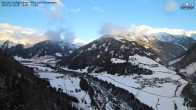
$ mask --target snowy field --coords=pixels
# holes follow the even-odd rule
[[[76,77],[70,77],[70,76],[57,73],[49,72],[40,72],[42,73],[38,73],[40,78],[45,78],[49,80],[51,86],[56,88],[58,90],[60,88],[62,89],[64,93],[66,93],[79,99],[79,102],[77,106],[76,104],[76,107],[85,109],[86,110],[92,110],[90,103],[91,101],[89,95],[84,91],[82,91],[79,85],[80,79]]]
[[[24,65],[34,69],[34,70],[36,73],[39,72],[50,71],[54,72],[55,70],[47,66],[47,65],[51,65],[49,66],[55,67],[55,66],[58,61],[54,56],[48,56],[34,57],[30,59],[25,59],[21,57],[15,56],[14,58],[18,61]]]
[[[94,73],[92,74],[102,80],[104,80],[110,82],[116,86],[119,87],[123,88],[134,94],[140,101],[148,105],[153,107],[154,109],[163,110],[167,109],[168,110],[174,110],[176,105],[177,109],[182,109],[184,110],[189,109],[184,106],[183,105],[184,99],[181,95],[181,92],[186,84],[188,82],[184,80],[178,75],[175,72],[168,69],[162,65],[151,59],[143,56],[136,55],[134,56],[129,56],[129,62],[135,65],[139,65],[140,68],[145,68],[153,71],[153,75],[135,75],[123,76],[111,75],[104,72],[97,74]],[[121,61],[118,63],[122,63]]]
[[[137,76],[139,75],[122,76],[112,75],[105,73],[103,73],[98,75],[96,74],[91,74],[102,80],[104,80],[110,82],[116,86],[119,87],[123,88],[134,94],[140,101],[148,105],[153,107],[155,109],[161,110],[165,110],[167,107],[167,110],[173,110],[175,105],[176,104],[179,109],[181,108],[185,109],[186,107],[183,106],[184,99],[181,96],[181,92],[184,87],[187,83],[187,82],[179,78],[181,77],[174,75],[167,75],[161,77],[163,78],[159,78],[159,75],[165,74],[163,73],[159,73],[152,75],[145,75]]]
[[[116,86],[119,87],[123,88],[134,94],[136,98],[137,98],[142,102],[148,105],[153,107],[156,110],[173,110],[177,107],[178,110],[184,110],[188,109],[187,107],[183,106],[184,99],[185,98],[181,97],[181,92],[184,87],[187,83],[188,82],[184,80],[178,75],[175,72],[168,69],[162,65],[155,61],[146,57],[136,55],[134,56],[130,56],[129,59],[129,63],[131,63],[135,65],[139,65],[140,68],[145,68],[153,71],[153,75],[129,75],[125,76],[111,75],[106,73],[108,72],[96,73],[91,73],[91,76],[92,75],[99,78],[99,79],[104,80],[110,82]],[[57,89],[61,88],[63,92],[64,92],[72,96],[74,96],[78,98],[80,102],[76,106],[80,108],[80,107],[86,110],[91,110],[92,108],[90,105],[90,100],[89,95],[85,92],[81,90],[79,85],[80,79],[76,77],[72,77],[58,73],[57,73],[52,69],[48,67],[44,67],[44,63],[51,63],[52,65],[51,60],[54,64],[55,63],[55,59],[48,57],[44,60],[45,59],[41,60],[35,58],[31,59],[23,59],[18,57],[14,57],[18,60],[25,65],[35,69],[36,68],[38,68],[38,74],[40,78],[45,78],[49,80],[52,87],[54,87]],[[61,67],[61,69],[78,72],[81,73],[86,73],[88,66],[84,69],[75,70],[71,70],[64,67]],[[114,58],[110,60],[114,63],[123,63],[124,61],[120,59],[114,59]]]

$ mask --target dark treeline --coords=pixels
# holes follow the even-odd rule
[[[109,83],[106,81],[101,80],[96,77],[86,75],[88,76],[86,77],[89,77],[94,81],[97,83],[98,83],[107,90],[111,92],[111,94],[113,94],[117,99],[118,100],[114,103],[118,103],[118,101],[122,100],[128,104],[133,110],[153,110],[153,108],[141,102],[136,98],[135,97],[133,94],[126,90],[122,88],[118,87],[117,87],[114,85],[110,83]],[[87,92],[88,92],[89,96],[90,96],[92,105],[95,106],[96,106],[94,100],[93,96],[94,96],[95,93],[93,93],[98,91],[93,91],[92,87],[90,86],[89,85],[87,80],[83,78],[81,78],[80,85],[81,89]]]
[[[95,92],[91,86],[90,87],[86,79],[82,78],[81,77],[80,84],[80,88],[84,91],[85,91],[89,94],[91,101],[91,106],[93,106],[97,108],[98,108],[98,106],[95,101],[94,98],[94,96]]]
[[[139,66],[137,65],[133,65],[130,63],[118,63],[116,64],[109,62],[106,64],[104,64],[103,68],[95,66],[90,66],[88,69],[88,73],[91,73],[93,71],[96,73],[101,73],[99,72],[107,71],[108,74],[112,74],[113,75],[117,73],[120,75],[126,75],[135,74],[142,75],[140,74],[147,75],[151,75],[153,72],[150,70],[143,68],[139,68]]]

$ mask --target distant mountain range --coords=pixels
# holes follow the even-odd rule
[[[21,44],[16,44],[9,41],[1,42],[0,48],[6,53],[11,55],[13,56],[17,56],[25,58],[29,58],[42,56],[49,55],[60,57],[68,55],[75,49],[76,49],[80,46],[77,45],[66,43],[67,42],[57,41],[46,40],[35,44],[26,46]]]
[[[146,35],[138,37],[133,36],[129,35],[127,36],[123,36],[124,39],[135,41],[139,43],[147,46],[155,50],[159,56],[163,58],[166,62],[167,63],[172,60],[176,58],[177,57],[179,57],[182,53],[186,52],[191,45],[196,42],[194,39],[186,36],[182,36],[173,35],[165,33],[160,33],[158,34],[154,34],[147,36]]]
[[[161,60],[162,58],[162,63],[166,64],[167,66],[168,62],[180,56],[181,54],[186,52],[194,42],[196,42],[193,38],[182,35],[179,36],[166,33],[156,33],[158,34],[143,35],[139,36],[127,35],[115,36],[109,35],[105,35],[112,38],[115,38],[128,41],[132,41],[136,42],[136,43],[150,48],[154,50],[153,54],[154,53],[156,53]],[[66,56],[73,52],[73,50],[74,50],[80,47],[83,48],[83,46],[72,44],[66,42],[60,41],[54,41],[46,40],[33,45],[25,46],[21,44],[16,44],[9,41],[2,41],[0,42],[0,46],[2,50],[9,54],[16,56],[17,55],[26,58],[30,58],[35,56],[54,55],[57,53],[59,53],[64,56]],[[85,44],[84,47],[88,47]]]

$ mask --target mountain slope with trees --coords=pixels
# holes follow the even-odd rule
[[[0,106],[1,110],[9,110],[7,109],[14,110],[12,109],[21,110],[45,110],[43,109],[49,110],[53,110],[55,109],[60,110],[64,110],[77,109],[71,104],[79,102],[78,101],[78,99],[61,92],[57,91],[56,89],[51,87],[49,82],[44,79],[41,79],[36,76],[33,70],[29,68],[24,66],[18,62],[16,61],[10,56],[6,54],[2,53],[2,51],[0,51]]]
[[[69,56],[64,57],[61,62],[61,65],[66,66],[71,69],[82,69],[86,68],[89,72],[97,72],[95,73],[106,71],[111,74],[113,74],[117,73],[121,75],[127,75],[131,73],[146,74],[151,74],[153,73],[149,70],[142,68],[141,69],[138,65],[134,65],[130,63],[129,62],[130,58],[128,57],[131,56],[136,55],[145,56],[154,60],[160,63],[162,63],[164,59],[158,57],[158,56],[154,50],[143,45],[138,44],[138,43],[133,41],[121,40],[117,37],[103,36],[105,37],[103,37],[88,44],[80,48],[75,51]]]

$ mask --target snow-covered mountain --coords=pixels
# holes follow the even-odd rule
[[[167,36],[169,33],[169,35],[178,36],[184,36],[189,37],[195,39],[196,39],[196,32],[195,30],[189,31],[181,29],[164,28],[155,28],[144,25],[140,25],[142,26],[133,26],[129,31],[129,33],[133,36],[138,37],[147,36],[152,37],[154,36],[159,37],[156,35],[163,36]],[[163,39],[166,40],[168,39]]]
[[[71,44],[64,42],[60,41],[58,42],[56,41],[46,40],[35,44],[29,45],[16,44],[9,41],[1,41],[0,47],[4,52],[13,56],[17,56],[21,57],[26,58],[38,57],[48,55],[54,56],[61,57],[65,55],[68,55],[73,52],[73,50],[77,49],[80,46],[72,44]]]
[[[69,56],[64,57],[62,61],[62,65],[68,66],[71,69],[84,69],[84,68],[88,69],[88,72],[98,72],[107,71],[113,74],[117,73],[122,74],[127,74],[135,72],[145,73],[146,74],[151,73],[150,71],[146,71],[144,68],[144,70],[136,66],[129,63],[130,59],[130,56],[138,55],[145,56],[154,60],[160,63],[165,59],[163,59],[158,57],[157,52],[152,49],[146,46],[139,44],[138,43],[134,41],[130,41],[123,39],[119,37],[103,36],[103,37],[88,44],[80,48],[75,51]]]
[[[4,50],[3,51],[7,49],[15,46],[19,44],[17,44],[8,40],[6,41],[1,41],[0,39],[0,49]]]
[[[168,62],[175,59],[188,50],[192,44],[196,42],[195,39],[196,31],[187,31],[182,29],[178,29],[160,28],[153,28],[148,26],[142,25],[140,26],[136,26],[130,29],[128,33],[130,35],[126,35],[122,36],[124,38],[128,40],[133,40],[143,44],[147,45],[151,48],[154,48],[159,54],[159,56],[161,56]]]
[[[195,40],[189,37],[182,35],[174,35],[166,33],[158,33],[154,34],[146,35],[137,36],[131,35],[123,36],[121,37],[127,40],[136,41],[138,43],[146,45],[151,48],[155,50],[160,57],[163,57],[166,62],[167,63],[172,60],[178,57],[184,53],[189,49],[192,44],[196,42]]]
[[[139,36],[135,36],[135,34],[129,35],[122,35],[116,36],[108,35],[108,37],[115,38],[116,38],[119,40],[126,41],[135,42],[140,45],[142,45],[151,49],[155,53],[156,53],[159,58],[161,59],[163,64],[166,65],[168,64],[168,62],[180,56],[189,49],[191,45],[195,42],[196,42],[195,40],[187,36],[183,35],[172,35],[165,32],[158,32],[160,33],[150,34],[144,34]],[[88,44],[89,45],[93,43]],[[96,45],[95,43],[94,47]],[[99,47],[98,51],[100,49]],[[84,46],[87,47],[89,46]],[[122,54],[124,54],[123,52]]]

